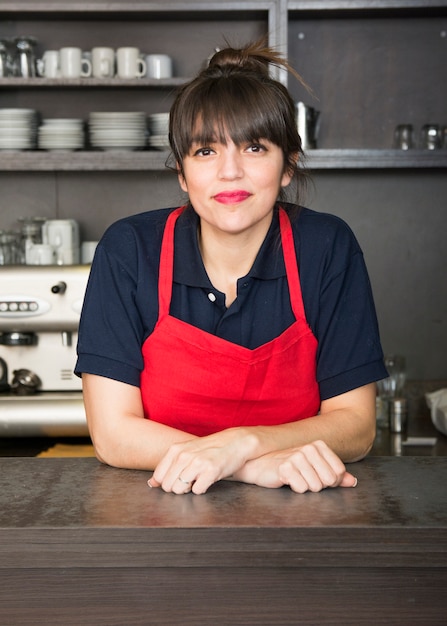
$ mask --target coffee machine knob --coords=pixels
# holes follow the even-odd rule
[[[6,362],[1,358],[0,359],[0,393],[8,392],[10,390],[10,386],[8,383],[8,370]]]
[[[56,284],[52,286],[51,291],[54,294],[58,294],[62,295],[65,293],[67,286],[66,282],[61,281]]]
[[[33,346],[37,345],[38,341],[37,335],[33,332],[25,332],[13,331],[11,332],[6,332],[0,333],[0,344],[7,346]]]

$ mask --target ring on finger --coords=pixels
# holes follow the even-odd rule
[[[178,475],[178,480],[184,484],[186,485],[190,485],[191,483],[191,481],[187,481],[183,479],[179,476]]]

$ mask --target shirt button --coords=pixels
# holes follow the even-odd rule
[[[211,302],[215,302],[216,301],[216,297],[214,293],[210,292],[209,294],[208,292],[208,298]]]

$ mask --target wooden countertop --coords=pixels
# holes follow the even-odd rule
[[[4,624],[36,624],[36,615],[43,615],[47,624],[80,624],[238,624],[403,624],[443,624],[446,615],[447,559],[447,457],[371,457],[351,467],[359,481],[356,489],[338,489],[298,495],[286,488],[273,490],[222,481],[201,496],[177,496],[146,487],[150,472],[121,470],[103,466],[94,458],[62,459],[0,458],[0,615]],[[303,621],[296,621],[298,602]],[[144,622],[149,610],[155,618]],[[383,620],[376,612],[382,606]]]

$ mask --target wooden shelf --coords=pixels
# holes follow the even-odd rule
[[[144,171],[162,171],[166,169],[165,164],[170,151],[145,150],[141,151],[66,151],[4,151],[0,152],[0,171],[123,171],[127,170]],[[406,152],[395,150],[364,150],[322,149],[308,151],[306,167],[311,170],[378,169],[447,168],[447,150],[413,150]]]

